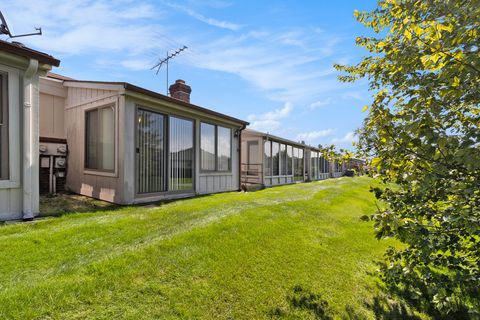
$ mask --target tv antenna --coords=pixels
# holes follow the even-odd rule
[[[166,53],[166,57],[162,59],[161,59],[149,70],[152,70],[157,69],[155,74],[158,74],[160,70],[163,65],[166,65],[166,95],[168,95],[169,77],[169,60],[173,58],[188,48],[187,46],[183,46],[183,47],[178,49],[174,52],[170,54],[169,54],[168,50]]]
[[[42,30],[41,28],[37,28],[35,27],[36,32],[32,33],[25,34],[15,35],[12,34],[3,15],[1,11],[0,12],[0,18],[1,22],[0,27],[0,34],[4,34],[9,36],[9,38],[15,38],[29,36],[38,35],[42,35]]]

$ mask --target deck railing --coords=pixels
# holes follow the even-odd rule
[[[262,184],[263,172],[263,164],[262,164],[241,163],[241,179],[242,183],[258,184]]]

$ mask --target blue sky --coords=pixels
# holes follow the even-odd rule
[[[190,48],[170,63],[170,84],[176,79],[183,79],[193,88],[190,102],[249,121],[254,129],[285,137],[297,141],[303,140],[312,145],[335,143],[338,147],[351,149],[351,144],[354,139],[353,131],[360,126],[365,115],[361,110],[371,99],[365,81],[352,84],[339,83],[337,79],[338,74],[332,67],[333,63],[354,63],[367,53],[354,44],[355,37],[368,31],[353,19],[353,10],[371,10],[375,5],[375,1],[342,0],[338,1],[245,1],[211,0],[160,1],[128,0],[110,1],[88,0],[3,0],[0,8],[6,17],[10,27],[16,33],[31,32],[34,26],[42,27],[44,36],[20,38],[23,43],[53,55],[61,60],[61,66],[53,71],[77,79],[115,81],[125,81],[163,93],[166,89],[164,69],[157,75],[149,68],[167,53],[185,45]]]

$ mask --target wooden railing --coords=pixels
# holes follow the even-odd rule
[[[242,183],[261,184],[263,179],[263,164],[257,164],[241,163],[241,179]]]

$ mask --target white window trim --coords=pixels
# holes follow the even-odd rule
[[[118,177],[118,160],[119,144],[118,139],[119,121],[118,102],[116,98],[114,101],[109,102],[98,105],[88,108],[84,109],[83,120],[83,138],[84,142],[82,148],[82,159],[83,173],[87,175],[103,176],[108,177]],[[108,171],[98,170],[86,168],[86,160],[85,162],[86,154],[86,116],[87,112],[104,108],[110,106],[113,108],[114,112],[114,171]]]
[[[23,147],[23,143],[21,143],[20,138],[24,136],[20,131],[20,110],[22,106],[20,103],[21,90],[20,85],[20,73],[18,69],[13,68],[0,64],[0,71],[7,74],[8,92],[8,107],[9,143],[9,180],[0,180],[0,189],[4,189],[21,188],[21,173],[20,175],[22,161],[20,161],[20,154]]]

